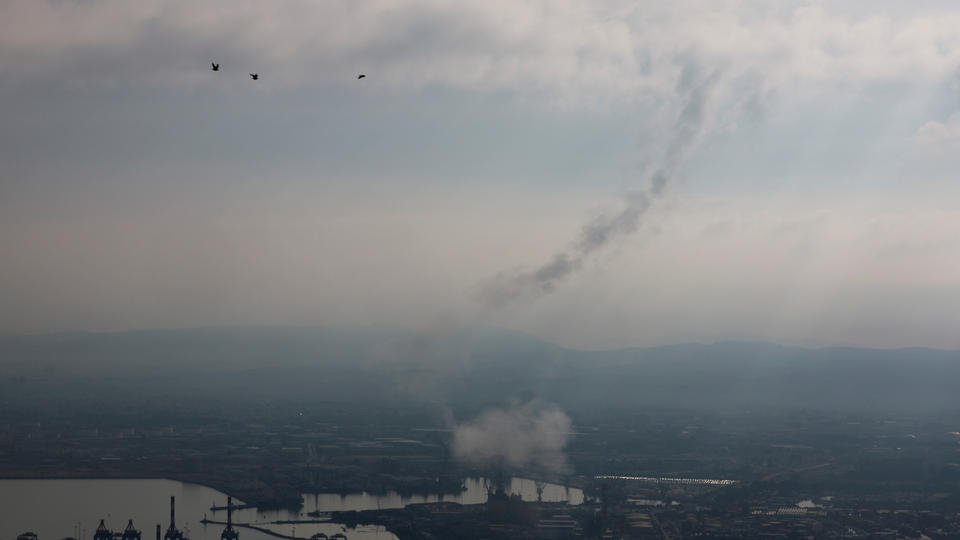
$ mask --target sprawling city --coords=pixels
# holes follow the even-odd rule
[[[951,538],[960,533],[960,413],[940,412],[938,404],[955,396],[960,362],[956,353],[909,350],[885,353],[853,349],[822,350],[737,344],[591,353],[562,349],[530,337],[492,330],[422,343],[419,335],[357,330],[350,337],[307,329],[233,329],[1,339],[3,355],[30,360],[4,369],[0,440],[0,477],[11,479],[167,479],[211,487],[226,496],[177,515],[205,524],[205,529],[308,539],[311,524],[339,523],[348,539],[356,526],[376,526],[398,538]],[[403,374],[417,366],[365,364],[353,360],[365,350],[404,349],[418,341],[418,358],[454,347],[470,347],[465,372],[430,371],[431,383],[408,389]],[[115,370],[112,363],[137,344],[182,362],[143,362],[148,379]],[[861,371],[864,354],[910,364],[914,370],[886,377]],[[518,394],[513,387],[538,387],[537,394],[508,407],[506,415],[490,415],[483,401]],[[572,384],[608,388],[603,400],[587,400]],[[519,363],[528,362],[509,382],[495,376],[505,363]],[[958,363],[937,373],[947,378],[938,385],[923,374],[948,359]],[[541,439],[555,417],[563,431],[556,446]],[[492,448],[463,448],[474,432],[484,432]],[[228,528],[228,510],[251,508],[274,512],[235,517]],[[259,355],[271,356],[284,354],[265,371],[251,367]],[[299,360],[330,347],[339,357],[321,361]],[[57,359],[64,346],[98,353]],[[109,525],[118,536],[129,517],[115,515]],[[616,366],[619,385],[603,381],[610,366]],[[360,496],[376,498],[378,506],[350,503]],[[345,503],[329,507],[315,501],[332,496]],[[763,391],[748,388],[758,376],[767,382]],[[446,392],[458,380],[468,383],[453,396]],[[155,524],[135,522],[149,537]],[[202,357],[219,368],[197,368]],[[174,521],[159,523],[166,532]],[[635,367],[621,367],[627,357]]]

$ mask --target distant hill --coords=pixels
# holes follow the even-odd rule
[[[146,398],[155,395],[206,397],[244,396],[329,400],[418,400],[471,408],[498,405],[509,399],[542,398],[572,409],[673,408],[761,411],[798,408],[861,411],[954,411],[960,407],[960,352],[925,349],[876,350],[852,348],[809,349],[762,343],[692,344],[608,351],[582,351],[563,348],[521,333],[488,328],[425,337],[395,328],[372,327],[310,328],[288,327],[232,327],[226,328],[22,336],[0,335],[0,390],[16,393],[46,388],[61,395],[92,390],[104,385]]]

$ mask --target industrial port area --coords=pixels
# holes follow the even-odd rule
[[[505,472],[462,464],[451,456],[449,431],[437,428],[425,410],[401,410],[330,403],[307,410],[281,405],[231,408],[230,417],[220,417],[215,407],[195,416],[161,415],[132,410],[113,418],[74,410],[27,421],[4,417],[0,471],[6,478],[169,478],[212,486],[244,502],[211,507],[204,524],[223,527],[225,539],[255,533],[294,539],[297,524],[332,522],[345,525],[344,538],[358,525],[378,525],[401,539],[502,538],[956,538],[960,535],[958,441],[951,418],[834,416],[812,412],[749,416],[664,411],[638,413],[606,411],[578,417],[568,449],[571,470],[563,476],[530,469],[505,471],[583,490],[582,504],[530,500],[504,490],[503,482],[491,481],[485,502],[457,501],[465,477],[476,475],[494,477]],[[415,502],[399,508],[311,511],[309,493],[361,493],[436,496],[435,502]],[[300,515],[282,531],[255,523],[230,523],[228,508],[292,508]],[[101,525],[92,535],[93,540],[141,538],[132,524],[115,533]],[[125,415],[158,419],[156,425],[125,425]],[[172,512],[163,539],[180,540]]]
[[[229,538],[306,540],[312,538],[449,539],[578,538],[590,539],[805,538],[960,539],[960,414],[895,406],[865,410],[843,404],[797,407],[788,391],[778,390],[776,403],[729,378],[666,372],[665,364],[644,360],[634,375],[617,366],[617,379],[600,379],[555,361],[551,377],[534,382],[518,367],[510,380],[494,375],[522,354],[496,349],[496,355],[478,350],[471,374],[455,373],[460,383],[417,371],[419,385],[411,389],[410,365],[365,365],[355,361],[327,362],[310,368],[294,361],[256,370],[241,362],[198,368],[192,359],[165,365],[144,379],[139,373],[102,375],[102,366],[89,363],[28,363],[6,368],[0,379],[0,472],[1,482],[40,482],[44,479],[117,479],[167,479],[147,490],[186,489],[175,486],[205,486],[188,506],[177,491],[177,522],[154,512],[150,523],[117,507],[96,507],[99,514],[76,516],[89,526],[70,525],[36,539],[27,534],[70,510],[71,501],[56,502],[34,517],[3,515],[1,521],[24,540],[127,540],[149,538],[161,522],[164,540]],[[745,407],[711,407],[705,400],[732,386],[753,401]],[[831,389],[832,380],[819,379],[811,383],[827,399],[842,399],[856,391]],[[23,502],[22,483],[1,494],[6,508]],[[39,488],[28,497],[38,505],[56,497],[58,488]],[[579,388],[607,388],[603,399],[582,400]],[[525,345],[527,368],[543,362]],[[164,492],[149,504],[161,507],[173,492]],[[520,388],[540,385],[537,396],[524,396]],[[884,390],[884,380],[872,383],[895,400],[905,396]],[[889,383],[891,389],[910,380],[908,372]],[[509,405],[511,396],[522,396],[519,405]],[[931,390],[915,400],[937,398]],[[207,347],[196,353],[217,357]],[[101,346],[97,358],[111,357]]]

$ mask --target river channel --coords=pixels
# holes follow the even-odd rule
[[[108,528],[119,531],[132,519],[136,528],[142,531],[144,540],[153,540],[156,524],[161,524],[164,532],[169,524],[169,496],[176,496],[177,526],[186,532],[191,540],[218,540],[223,526],[200,524],[203,518],[226,520],[226,511],[210,512],[210,506],[226,504],[226,495],[209,487],[169,480],[147,479],[110,480],[84,479],[30,480],[0,480],[0,540],[12,540],[25,531],[35,532],[40,540],[60,540],[67,537],[90,540],[100,519],[104,519]],[[351,540],[396,540],[395,536],[382,528],[371,526],[345,530],[336,523],[273,523],[279,521],[309,520],[308,512],[398,508],[413,503],[447,501],[473,504],[486,502],[488,484],[485,479],[471,478],[465,481],[466,490],[459,495],[405,497],[395,493],[375,495],[365,493],[342,496],[337,494],[305,494],[303,506],[299,512],[287,510],[261,512],[255,509],[234,511],[234,521],[248,523],[283,534],[306,538],[316,533],[332,534],[342,532]],[[568,501],[572,504],[582,504],[584,494],[578,489],[546,483],[541,500],[552,502]],[[537,500],[536,485],[531,479],[512,478],[509,490],[529,501]],[[277,540],[272,536],[249,529],[239,529],[243,540]]]

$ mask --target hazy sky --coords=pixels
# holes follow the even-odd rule
[[[483,323],[524,330],[565,345],[594,348],[730,339],[754,339],[806,344],[960,347],[960,168],[960,7],[954,2],[849,2],[387,1],[259,2],[0,0],[0,333],[246,324],[396,324],[416,328]],[[485,301],[492,286],[499,301]]]

